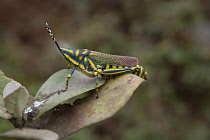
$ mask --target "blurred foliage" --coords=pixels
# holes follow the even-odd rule
[[[103,1],[91,0],[85,0],[81,1],[75,0],[68,1],[62,0],[43,1],[39,0],[34,1],[12,0],[0,2],[0,12],[1,16],[0,29],[0,41],[1,45],[0,58],[0,69],[9,77],[13,78],[25,86],[29,90],[30,94],[34,94],[46,79],[53,73],[58,70],[67,67],[58,51],[44,28],[44,22],[47,21],[61,46],[76,48],[85,48],[112,54],[125,55],[137,57],[140,63],[148,72],[148,80],[141,85],[129,102],[117,115],[97,125],[86,128],[72,135],[70,138],[75,139],[98,139],[105,140],[116,139],[120,140],[129,139],[137,140],[141,139],[156,140],[183,140],[187,139],[192,140],[205,140],[210,139],[210,89],[209,85],[210,81],[209,75],[210,67],[210,42],[209,38],[210,34],[210,2],[206,0],[132,0],[128,1],[124,0],[109,0]],[[1,132],[5,130],[3,125],[1,125]]]

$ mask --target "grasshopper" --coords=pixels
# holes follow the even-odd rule
[[[107,54],[95,51],[84,49],[72,49],[68,48],[60,47],[53,34],[47,22],[45,28],[46,28],[49,34],[59,50],[63,56],[64,59],[67,63],[69,69],[72,64],[74,68],[72,68],[67,76],[66,81],[66,85],[64,90],[61,91],[65,92],[68,88],[68,82],[72,76],[76,68],[77,67],[81,69],[83,71],[88,74],[93,75],[96,77],[96,86],[95,86],[97,94],[97,99],[98,97],[98,87],[99,77],[105,77],[112,75],[127,73],[132,73],[146,80],[146,77],[147,73],[143,67],[138,65],[138,61],[136,57],[123,56]]]

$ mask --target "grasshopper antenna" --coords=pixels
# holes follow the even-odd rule
[[[46,27],[45,25],[45,27],[53,41],[54,41],[58,49],[61,51],[61,49],[54,36],[47,22],[45,22]]]

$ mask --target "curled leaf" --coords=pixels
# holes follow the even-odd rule
[[[24,118],[29,121],[31,121],[35,119],[45,112],[46,112],[51,109],[65,101],[69,99],[82,94],[86,92],[95,88],[96,82],[96,77],[91,77],[86,75],[82,72],[75,70],[75,71],[72,77],[69,81],[69,86],[68,90],[64,92],[59,92],[65,88],[66,80],[67,74],[68,76],[69,71],[68,69],[64,69],[57,72],[50,77],[42,86],[39,90],[36,95],[35,100],[31,106],[27,107],[24,111]],[[104,78],[100,78],[99,81],[99,86],[103,84],[105,82]]]
[[[58,106],[58,107],[47,112],[30,124],[29,123],[28,127],[34,127],[39,128],[48,129],[55,132],[59,134],[60,138],[63,138],[91,124],[99,122],[112,116],[127,103],[130,98],[135,90],[144,80],[144,79],[132,74],[125,74],[109,80],[99,89],[99,98],[97,99],[95,98],[95,94],[76,101],[73,106],[66,104]]]
[[[2,71],[0,69],[0,95],[3,95],[3,91],[5,87],[9,82],[13,81],[13,79],[6,77]]]
[[[0,70],[0,117],[5,118],[3,119],[8,119],[13,118],[11,117],[13,116],[8,113],[6,107],[5,109],[5,104],[3,98],[2,94],[3,96],[3,91],[5,87],[8,83],[12,81],[13,80],[5,76],[3,72]]]
[[[13,124],[17,127],[21,127],[23,126],[22,121],[22,112],[26,105],[28,98],[29,95],[28,92],[25,87],[24,87],[19,83],[15,81],[11,81],[11,82],[7,84],[3,92],[3,96],[5,105],[5,107],[10,114],[12,114],[12,115],[15,120],[14,119]]]
[[[9,119],[12,118],[12,115],[8,113],[4,105],[4,101],[2,95],[0,95],[0,117],[5,119]]]

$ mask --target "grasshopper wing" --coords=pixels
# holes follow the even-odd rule
[[[138,64],[138,62],[137,58],[133,57],[126,56],[112,55],[99,52],[93,51],[89,54],[88,58],[90,59],[97,64],[108,64],[112,65],[127,66],[134,66]]]

